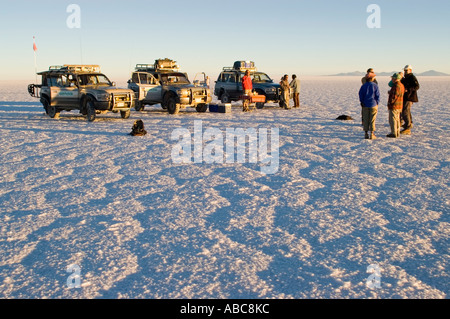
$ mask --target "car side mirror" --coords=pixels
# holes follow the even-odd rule
[[[112,82],[112,86],[116,87],[116,82]]]

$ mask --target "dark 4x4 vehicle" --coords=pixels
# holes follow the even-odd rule
[[[179,72],[179,67],[174,60],[167,59],[160,59],[155,61],[155,64],[138,64],[135,70],[132,74],[132,78],[128,82],[128,87],[136,93],[136,100],[135,109],[138,111],[144,110],[145,105],[150,105],[161,104],[162,108],[168,110],[169,114],[177,114],[181,108],[191,107],[195,107],[198,112],[206,112],[212,99],[211,94],[206,82],[206,75],[202,72],[203,80],[194,80],[194,84],[191,84],[186,73]]]
[[[243,94],[242,83],[242,78],[244,75],[246,70],[249,70],[252,78],[253,86],[253,91],[256,91],[260,95],[264,95],[266,98],[266,102],[280,103],[280,97],[281,89],[279,84],[275,84],[271,78],[266,73],[258,72],[254,65],[254,62],[248,61],[236,61],[233,67],[224,67],[215,84],[214,94],[220,99],[222,103],[229,103],[232,101],[238,101]],[[264,103],[257,103],[257,108],[264,108]]]
[[[31,96],[39,98],[47,114],[52,118],[58,118],[61,111],[80,110],[80,113],[87,116],[88,121],[94,121],[97,113],[105,113],[111,111],[115,113],[120,112],[122,118],[127,119],[130,115],[130,111],[134,104],[134,91],[127,89],[121,89],[116,87],[114,82],[111,82],[104,74],[100,73],[100,67],[97,65],[66,65],[62,66],[51,66],[48,71],[37,73],[42,76],[42,84],[29,84],[28,91]]]

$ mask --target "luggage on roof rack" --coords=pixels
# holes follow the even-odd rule
[[[179,67],[176,63],[176,61],[166,58],[165,59],[161,59],[155,60],[155,67],[158,69],[165,69],[178,70],[179,68]]]
[[[76,73],[79,72],[100,72],[100,66],[98,65],[65,65],[61,66],[59,65],[49,66],[49,71],[57,72],[55,71],[70,72]]]
[[[155,60],[155,64],[137,64],[135,70],[138,71],[179,71],[180,67],[176,63],[176,61],[169,59],[165,58],[167,59],[161,59]]]
[[[66,67],[69,72],[100,72],[100,66],[98,65],[64,65],[65,69]]]
[[[235,61],[233,67],[235,70],[244,71],[248,70],[251,71],[256,71],[255,63],[252,61]]]

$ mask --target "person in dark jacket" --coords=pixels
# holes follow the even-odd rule
[[[380,93],[378,85],[374,83],[373,78],[368,78],[366,83],[361,86],[359,93],[359,97],[362,108],[363,121],[363,125],[366,139],[376,139],[375,133],[375,123],[378,111],[378,105],[380,101]],[[369,136],[369,130],[371,133]]]
[[[411,108],[413,103],[419,102],[417,92],[420,87],[418,80],[412,72],[412,68],[411,65],[406,65],[404,69],[405,73],[404,77],[401,81],[405,88],[404,98],[403,99],[403,103],[402,118],[404,122],[403,129],[400,133],[408,135],[411,134],[412,123]]]
[[[290,88],[292,89],[294,104],[294,108],[299,108],[300,106],[299,98],[300,88],[300,81],[295,74],[293,75],[292,76],[292,80],[290,83]]]

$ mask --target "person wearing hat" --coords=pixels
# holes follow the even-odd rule
[[[367,79],[367,82],[360,88],[359,93],[359,97],[362,108],[363,126],[365,133],[365,139],[376,139],[375,133],[375,123],[378,111],[378,105],[380,101],[380,93],[378,85],[374,83],[373,77]],[[372,133],[369,135],[369,131]]]
[[[365,84],[369,78],[373,78],[373,82],[378,85],[378,83],[375,77],[376,77],[376,75],[373,69],[374,68],[369,68],[367,71],[366,75],[361,79],[362,84]]]
[[[417,92],[420,87],[418,80],[412,72],[412,68],[411,65],[406,65],[404,69],[405,75],[401,82],[404,86],[405,90],[403,101],[402,119],[404,120],[403,129],[400,133],[408,135],[411,134],[412,123],[411,108],[413,103],[419,102]]]
[[[366,75],[361,79],[362,84],[364,85],[368,80],[368,79],[372,79],[374,83],[378,85],[378,83],[376,79],[376,75],[373,68],[369,68],[367,71]],[[364,111],[362,110],[361,110],[361,120],[363,124],[362,116],[363,117],[362,113]]]
[[[387,105],[389,113],[389,122],[391,130],[391,133],[386,136],[390,138],[395,138],[399,137],[400,133],[400,115],[402,111],[403,105],[403,99],[405,88],[401,82],[402,74],[398,73],[392,74],[392,81],[393,85],[389,93],[388,103]]]

